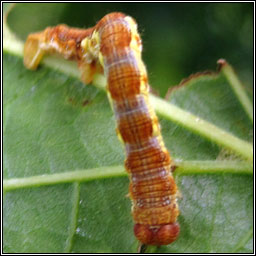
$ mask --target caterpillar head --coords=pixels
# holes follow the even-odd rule
[[[168,224],[164,224],[157,227],[153,227],[149,225],[137,224],[135,224],[134,229],[134,233],[137,238],[142,244],[153,245],[166,245],[171,243],[176,240],[179,234],[180,229],[179,225],[176,221],[175,223]]]

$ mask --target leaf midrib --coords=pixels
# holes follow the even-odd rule
[[[5,192],[16,189],[19,189],[29,187],[33,187],[65,183],[80,182],[85,182],[102,179],[118,177],[122,177],[127,175],[125,171],[124,172],[124,167],[120,165],[121,166],[113,166],[105,167],[103,166],[99,168],[80,170],[51,174],[33,176],[22,178],[3,179],[3,188]],[[177,162],[177,169],[175,170],[175,174],[180,176],[185,175],[208,174],[226,174],[253,175],[253,169],[252,165],[247,162],[227,161],[183,161],[181,162]]]

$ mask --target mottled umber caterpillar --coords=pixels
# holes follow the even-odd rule
[[[86,84],[91,81],[95,72],[104,72],[107,79],[107,88],[112,100],[112,105],[115,113],[117,125],[117,133],[125,145],[126,155],[125,166],[130,178],[130,185],[129,192],[132,202],[132,214],[135,222],[134,231],[136,238],[144,244],[161,245],[168,244],[176,240],[179,233],[179,226],[176,219],[179,214],[176,196],[177,188],[171,172],[171,160],[162,138],[157,117],[149,102],[148,92],[149,88],[146,69],[141,58],[142,45],[135,21],[130,17],[120,13],[111,13],[102,18],[94,27],[86,30],[73,28],[62,25],[47,28],[42,32],[29,35],[24,48],[24,65],[30,69],[36,69],[44,54],[49,53],[58,53],[69,59],[77,60],[82,74],[82,79]]]

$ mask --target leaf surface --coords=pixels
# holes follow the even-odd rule
[[[107,253],[136,252],[138,244],[133,235],[133,224],[130,212],[131,204],[127,197],[129,181],[124,172],[119,172],[113,167],[113,173],[104,178],[101,173],[94,173],[92,179],[60,181],[64,175],[77,170],[96,172],[97,168],[122,165],[125,157],[123,149],[115,134],[115,119],[107,98],[105,92],[91,85],[85,86],[75,77],[70,75],[64,70],[58,71],[47,65],[41,66],[35,73],[24,68],[21,56],[6,46],[3,61],[4,109],[4,181],[11,181],[37,177],[35,184],[26,186],[18,185],[14,188],[5,186],[4,205],[4,252],[9,253],[59,253],[63,252],[84,253]],[[239,156],[199,133],[159,114],[163,135],[166,145],[177,163],[176,180],[182,195],[179,200],[181,233],[179,239],[173,244],[159,248],[157,252],[174,253],[221,253],[242,252],[251,253],[253,249],[252,235],[253,215],[253,177],[244,171],[248,168],[248,162],[243,162]],[[239,98],[234,92],[225,76],[221,72],[192,78],[179,88],[170,94],[168,101],[189,113],[205,120],[249,144],[252,139],[252,123]],[[221,172],[211,173],[206,171],[198,174],[194,171],[179,175],[179,163],[194,161],[213,163],[219,163],[214,160],[226,163],[235,163],[241,167],[241,172],[226,174],[226,167],[220,168]],[[23,16],[36,11],[40,16],[40,6],[28,10],[26,5],[16,5],[9,14],[8,24],[14,31],[18,12],[21,21]],[[62,175],[54,184],[40,181],[52,175]],[[44,19],[40,25],[40,18],[35,27],[46,26]],[[63,14],[65,5],[61,5],[58,11]],[[51,4],[52,12],[56,6]]]

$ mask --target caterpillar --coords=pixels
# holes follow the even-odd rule
[[[116,119],[116,131],[118,136],[124,144],[126,153],[125,168],[129,175],[130,182],[129,193],[132,203],[132,214],[134,221],[134,234],[143,245],[168,245],[177,239],[180,229],[177,220],[179,213],[177,198],[178,191],[171,170],[172,163],[170,155],[164,144],[157,116],[149,101],[149,86],[146,68],[141,58],[142,44],[140,36],[137,30],[137,25],[134,19],[122,13],[115,12],[105,15],[93,28],[83,29],[71,28],[65,25],[59,25],[55,27],[49,27],[41,32],[30,34],[27,39],[24,48],[24,64],[29,69],[36,69],[45,54],[54,53],[61,54],[64,58],[77,61],[81,74],[82,81],[87,84],[91,82],[95,73],[103,71],[107,79],[107,88]]]

